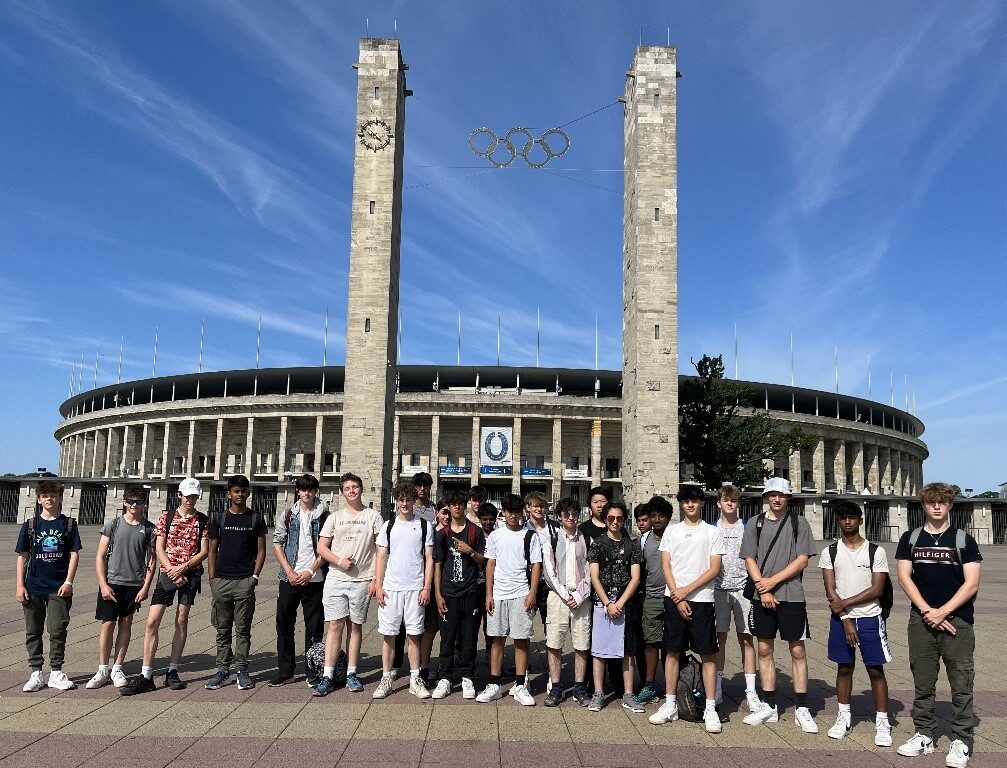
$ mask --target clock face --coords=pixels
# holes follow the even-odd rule
[[[376,152],[388,146],[392,137],[392,133],[390,128],[386,122],[382,120],[369,120],[361,125],[358,135],[362,144],[369,149]]]

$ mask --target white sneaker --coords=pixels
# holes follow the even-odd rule
[[[127,679],[121,668],[112,669],[111,676],[111,681],[115,688],[121,688],[127,684]]]
[[[934,750],[934,744],[933,740],[917,732],[897,749],[898,754],[904,756],[913,757],[921,755],[931,754]]]
[[[951,741],[945,763],[948,768],[966,768],[970,754],[969,748],[960,740]]]
[[[418,676],[411,676],[410,679],[409,692],[420,699],[425,699],[430,698],[430,692],[427,687],[422,678]]]
[[[86,683],[85,688],[88,689],[97,689],[103,687],[111,682],[111,677],[110,673],[107,669],[97,671],[93,677]]]
[[[748,691],[746,694],[746,705],[750,713],[758,710],[762,703],[758,695],[755,691]]]
[[[491,683],[485,687],[483,691],[476,696],[476,701],[482,703],[487,703],[502,698],[501,686]]]
[[[876,746],[883,747],[891,747],[893,743],[892,736],[892,726],[886,718],[885,720],[876,720],[876,730],[874,742]]]
[[[722,732],[722,724],[716,709],[711,709],[707,708],[704,712],[704,721],[706,732],[713,734]]]
[[[462,698],[470,700],[476,698],[476,690],[473,681],[469,678],[462,677]]]
[[[851,719],[841,712],[837,716],[836,722],[827,732],[828,737],[839,740],[845,738],[851,728]]]
[[[534,698],[530,693],[525,685],[514,685],[511,690],[511,696],[520,704],[524,706],[535,706],[536,702]]]
[[[766,723],[776,723],[779,719],[778,711],[777,707],[770,707],[766,702],[760,702],[759,708],[752,712],[744,718],[743,723],[754,726]]]
[[[381,679],[378,685],[372,694],[372,698],[377,699],[382,699],[387,697],[391,691],[394,680],[390,674],[384,674]]]
[[[46,686],[43,678],[43,674],[41,670],[34,670],[23,687],[23,692],[37,692]]]
[[[666,700],[657,711],[647,719],[652,724],[659,725],[668,723],[677,720],[679,717],[677,707],[677,703],[670,703]]]
[[[441,699],[445,698],[450,694],[452,686],[450,680],[441,678],[438,682],[431,694],[432,699]]]
[[[76,684],[71,680],[60,670],[51,670],[47,683],[47,687],[63,691],[70,690],[76,688]]]
[[[799,707],[795,710],[794,717],[795,722],[799,725],[804,733],[815,734],[819,733],[819,727],[807,707]]]
[[[399,675],[399,671],[398,669],[394,669],[387,675],[389,675],[392,681],[393,682],[394,682],[398,679]]]

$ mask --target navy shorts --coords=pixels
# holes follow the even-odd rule
[[[880,616],[855,619],[861,656],[865,666],[873,667],[882,666],[892,660],[884,619]],[[828,642],[828,658],[837,664],[850,665],[855,663],[855,648],[848,644],[841,619],[832,614]]]

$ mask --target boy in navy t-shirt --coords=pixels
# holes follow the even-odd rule
[[[26,644],[31,675],[23,687],[23,692],[35,692],[46,686],[59,690],[67,690],[77,687],[62,671],[73,589],[73,581],[78,565],[79,551],[82,547],[75,521],[60,512],[64,487],[59,481],[45,480],[39,483],[36,493],[40,511],[22,525],[15,549],[18,555],[16,574],[16,598],[23,606],[26,624]],[[50,634],[50,674],[47,682],[43,680],[43,632],[46,628]]]

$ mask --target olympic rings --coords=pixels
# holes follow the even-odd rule
[[[517,157],[523,158],[528,166],[534,169],[543,168],[551,159],[563,156],[570,149],[571,141],[568,135],[559,128],[547,129],[538,140],[529,129],[524,127],[512,127],[503,137],[499,137],[496,132],[487,127],[481,127],[472,131],[468,137],[469,149],[477,156],[486,157],[495,168],[505,168],[511,165]],[[482,138],[487,136],[489,140],[483,149],[479,147],[486,141]]]

